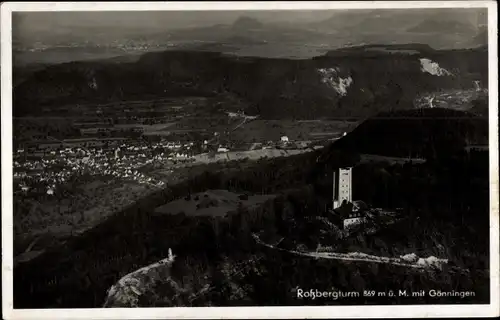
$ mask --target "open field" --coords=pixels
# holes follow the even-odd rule
[[[257,160],[263,158],[267,158],[284,157],[303,153],[312,151],[309,149],[292,149],[288,150],[280,149],[258,149],[260,150],[242,151],[233,151],[222,153],[217,153],[212,155],[208,154],[202,154],[194,156],[195,163],[210,163],[219,161],[248,160]]]
[[[175,122],[171,122],[169,123],[161,123],[149,125],[141,124],[119,124],[115,125],[115,127],[120,128],[127,128],[140,127],[144,129],[144,133],[154,134],[155,132],[159,131],[163,131],[172,126],[175,125]]]
[[[345,132],[351,131],[358,124],[355,122],[336,120],[301,121],[287,120],[262,120],[258,119],[246,123],[231,133],[231,139],[239,141],[249,142],[274,141],[279,140],[282,136],[286,136],[291,140],[313,140],[319,137],[324,138],[340,136]]]
[[[225,216],[237,210],[239,206],[249,209],[273,198],[273,195],[248,195],[245,197],[241,197],[244,195],[224,190],[207,190],[207,191],[190,195],[184,198],[175,200],[159,207],[155,209],[155,213],[175,214],[179,214],[183,213],[189,216]]]

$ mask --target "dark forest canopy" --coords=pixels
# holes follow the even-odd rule
[[[488,119],[484,117],[479,117],[471,113],[447,109],[436,108],[432,109],[422,109],[402,110],[390,112],[382,112],[364,122],[348,135],[333,144],[332,148],[354,152],[398,157],[421,158],[434,158],[442,156],[450,156],[462,150],[468,145],[488,145]]]

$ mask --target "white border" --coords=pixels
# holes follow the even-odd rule
[[[330,318],[334,317],[351,318],[366,316],[374,318],[447,317],[488,317],[500,315],[499,304],[499,211],[498,96],[497,17],[497,1],[372,1],[368,2],[180,2],[75,2],[71,3],[41,2],[3,2],[1,8],[1,104],[2,212],[2,307],[5,319],[107,319],[119,318],[130,319],[141,319],[234,318]],[[196,308],[149,308],[127,309],[51,309],[13,310],[12,297],[13,290],[12,279],[13,262],[12,215],[13,202],[12,197],[12,112],[11,107],[12,89],[11,11],[149,11],[172,10],[192,11],[213,10],[316,10],[339,9],[414,8],[450,8],[454,7],[471,8],[488,7],[489,93],[490,207],[490,257],[491,305],[423,305],[401,306],[346,306],[304,307],[218,307]]]

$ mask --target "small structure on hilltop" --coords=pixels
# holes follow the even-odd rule
[[[225,147],[221,146],[219,146],[217,150],[217,152],[225,153],[229,152],[229,149]]]
[[[285,143],[289,142],[289,138],[286,136],[282,136],[281,138],[281,142]]]
[[[475,80],[474,83],[475,88],[477,92],[482,91],[481,81],[477,80]]]

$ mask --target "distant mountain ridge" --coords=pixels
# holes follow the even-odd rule
[[[39,112],[42,106],[82,103],[97,103],[149,97],[178,97],[190,95],[207,96],[230,93],[238,96],[250,105],[245,112],[270,119],[292,118],[309,119],[321,117],[366,117],[385,110],[405,109],[412,105],[416,95],[424,92],[454,88],[472,88],[476,79],[487,85],[487,51],[483,48],[471,50],[454,50],[442,51],[419,45],[401,47],[380,45],[375,51],[369,46],[334,51],[312,59],[296,60],[230,56],[214,52],[174,51],[158,52],[143,54],[137,61],[120,63],[101,61],[75,62],[49,66],[30,75],[14,89],[14,114],[21,115]],[[449,75],[442,76],[431,73],[436,66],[450,71]],[[426,59],[428,71],[424,70],[421,59]],[[407,50],[414,50],[415,54],[408,54]]]
[[[249,29],[260,28],[264,26],[264,24],[262,23],[257,19],[245,16],[241,16],[232,24],[232,28],[235,29]]]
[[[456,22],[460,24],[468,25],[467,21],[471,14],[471,8],[456,8],[452,9],[448,8],[436,8],[432,9],[368,9],[340,10],[332,13],[332,16],[326,19],[309,23],[309,26],[319,29],[324,30],[339,28],[347,28],[352,31],[357,33],[361,32],[372,33],[375,31],[390,31],[394,33],[400,32],[418,25],[424,26],[427,24],[444,20],[450,23]],[[486,24],[485,14],[479,14],[481,9],[476,9],[476,14],[478,14],[477,24]],[[446,30],[440,29],[435,29],[434,32],[446,32]]]

